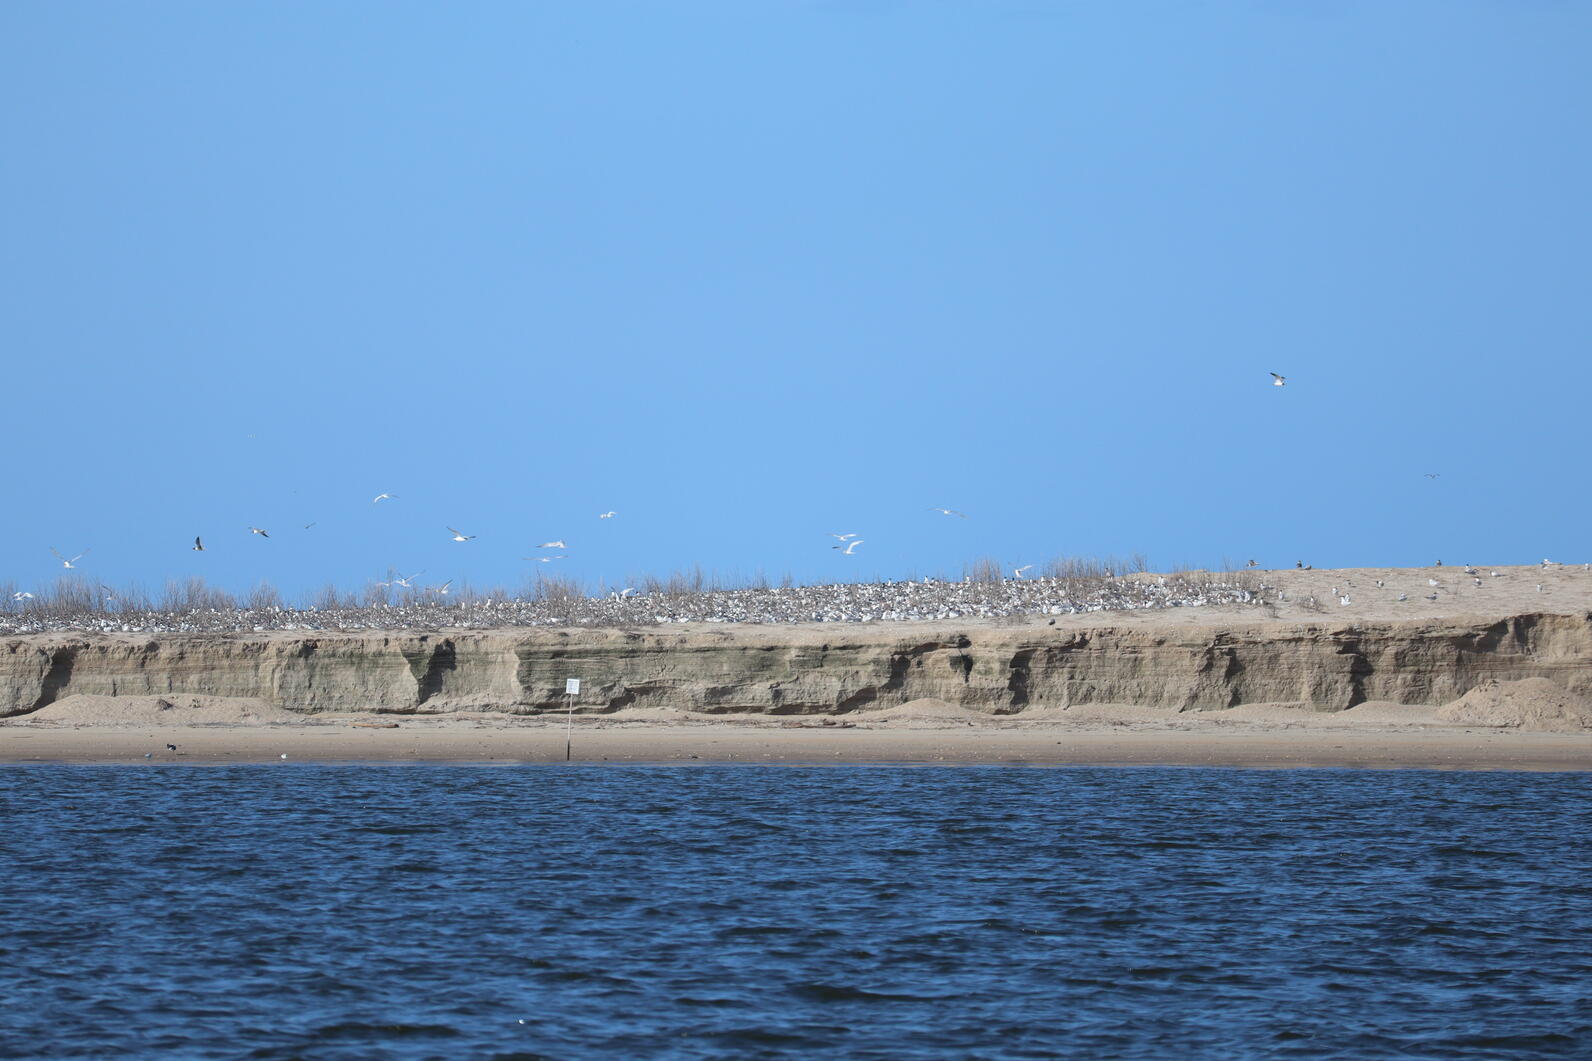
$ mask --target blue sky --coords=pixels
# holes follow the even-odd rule
[[[1147,554],[1154,565],[1363,565],[1582,559],[1592,508],[1584,483],[1592,168],[1584,105],[1592,96],[1592,5],[1548,2],[934,2],[90,3],[14,0],[0,8],[0,330],[11,475],[0,511],[0,575],[29,586],[60,570],[48,549],[90,550],[83,571],[116,585],[200,574],[238,589],[264,577],[291,593],[424,568],[428,580],[518,583],[539,541],[566,539],[562,572],[594,582],[688,566],[814,580],[950,572],[983,555],[1014,565],[1065,555]],[[844,559],[826,532],[860,532],[867,544]]]

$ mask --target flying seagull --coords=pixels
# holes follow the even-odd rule
[[[546,556],[534,558],[539,562],[547,563],[559,559],[567,558],[562,554],[557,554],[559,555]],[[524,558],[528,560],[532,558]]]
[[[1030,569],[1034,565],[1028,564],[1014,569],[1014,578],[1020,580],[1022,577],[1024,572]]]
[[[248,529],[254,534],[258,535],[265,538],[269,537],[268,533],[262,529],[251,526]]]
[[[953,516],[965,519],[968,517],[963,513],[943,507],[932,507],[928,510],[939,512],[948,516]]]
[[[474,539],[477,536],[466,536],[456,529],[450,526],[446,528],[452,533],[452,540],[458,542],[467,542]]]
[[[616,516],[617,512],[613,511],[609,511],[598,515],[598,519],[609,519]]]
[[[829,536],[833,537],[842,542],[846,542],[850,539],[857,537],[857,533],[844,533],[844,534],[829,532]]]
[[[12,599],[16,601],[22,601],[35,598],[33,593],[25,591],[20,591],[12,594]]]
[[[447,595],[450,590],[452,580],[449,580],[440,586],[434,587],[430,587],[430,590],[440,595]]]
[[[1424,477],[1431,479],[1435,479],[1439,477],[1441,473],[1424,473]]]
[[[405,588],[414,588],[412,584],[414,579],[425,572],[421,571],[410,575],[406,577],[395,577],[392,584],[398,586]]]
[[[1275,387],[1282,387],[1286,385],[1286,377],[1273,372],[1270,373]]]
[[[851,541],[844,545],[836,545],[831,549],[843,550],[843,555],[849,556],[852,555],[855,548],[863,544],[863,540],[857,539]]]
[[[541,543],[536,548],[567,548],[566,543],[562,540],[557,540],[553,541]]]
[[[204,551],[205,547],[203,545],[200,537],[196,536],[194,540],[194,545],[191,547],[193,551]]]
[[[84,550],[84,552],[70,558],[66,558],[51,546],[51,551],[57,558],[61,560],[65,569],[73,569],[76,561],[82,558],[89,550]]]
[[[371,500],[373,504],[378,503],[384,500],[392,499],[396,499],[396,495],[383,492]]]

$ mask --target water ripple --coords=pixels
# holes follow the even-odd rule
[[[1471,1058],[1583,1056],[1592,1031],[1584,994],[1592,968],[1592,778],[1584,775],[1329,771],[906,769],[304,767],[218,769],[33,766],[0,769],[0,1056],[671,1058],[834,1056],[881,1058],[1108,1056],[1126,1057]]]

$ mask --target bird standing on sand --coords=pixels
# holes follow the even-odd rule
[[[854,549],[864,543],[862,539],[856,539],[844,545],[838,545],[831,547],[832,549],[843,550],[843,555],[848,556],[853,555]]]
[[[252,533],[260,536],[264,538],[269,538],[268,534],[265,530],[251,526],[247,529]]]
[[[1408,600],[1407,593],[1401,591],[1397,599],[1398,601],[1403,602]]]
[[[76,561],[82,558],[89,550],[85,550],[81,553],[70,558],[66,558],[51,546],[51,551],[56,557],[62,561],[63,568],[68,569],[73,569]]]
[[[456,529],[451,527],[445,528],[451,532],[453,541],[458,542],[467,542],[473,540],[476,536],[470,536],[464,535]]]
[[[194,545],[191,547],[192,551],[205,551],[205,547],[203,545],[200,537],[196,536],[194,540]]]
[[[1282,387],[1286,385],[1286,377],[1285,377],[1274,372],[1268,373],[1272,376],[1273,385],[1277,387]]]

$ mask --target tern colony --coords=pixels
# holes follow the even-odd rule
[[[1052,578],[1024,578],[1033,564],[1013,568],[1008,583],[922,581],[703,592],[692,594],[664,594],[668,607],[653,607],[653,595],[634,596],[632,587],[601,598],[550,601],[486,600],[444,604],[436,600],[332,610],[272,608],[268,614],[241,608],[233,614],[213,610],[208,617],[149,612],[128,626],[101,616],[35,618],[40,629],[115,628],[145,630],[188,629],[242,630],[390,626],[483,625],[472,618],[461,619],[452,612],[460,607],[487,611],[484,625],[533,625],[568,622],[622,625],[667,622],[807,622],[981,617],[1247,602],[1259,599],[1247,586],[1217,582],[1176,586],[1171,592],[1146,592],[1142,581],[1117,581],[1110,592],[1055,595]],[[419,573],[374,583],[375,587],[423,591],[441,599],[451,592],[452,580],[430,587],[418,586]],[[854,557],[866,541],[855,532],[830,532],[842,557]],[[69,557],[50,547],[64,569],[73,570],[89,549]],[[934,505],[927,510],[950,518],[968,520],[965,512]],[[478,536],[447,526],[451,542],[474,542]],[[545,564],[568,558],[567,553],[545,554],[521,559]],[[1020,584],[1025,590],[1015,596],[995,594],[990,587]],[[35,595],[22,590],[11,594],[11,602],[26,608]],[[399,495],[384,491],[371,498],[371,505],[399,499]],[[541,550],[568,548],[563,538],[537,544]],[[1284,388],[1288,377],[1270,371],[1272,386]],[[248,525],[249,534],[269,540],[267,529]],[[1334,589],[1341,606],[1350,606],[1353,598]],[[207,551],[201,537],[195,536],[191,551]],[[619,514],[611,509],[596,518],[609,521]],[[19,630],[17,623],[7,621],[0,629]],[[1425,479],[1436,480],[1441,473],[1425,473]],[[1166,578],[1154,584],[1166,591]],[[1559,565],[1545,558],[1543,568]],[[1251,558],[1245,567],[1260,566]],[[1395,600],[1409,600],[1402,591]],[[441,606],[448,614],[433,614]]]

